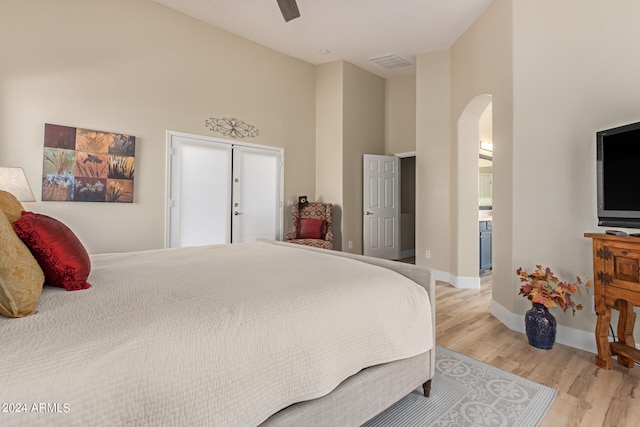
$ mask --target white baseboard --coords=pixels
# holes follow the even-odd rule
[[[556,334],[556,342],[565,345],[597,354],[597,349],[594,332],[590,332],[568,327],[558,324]],[[510,329],[518,332],[525,333],[524,316],[510,312],[504,307],[492,300],[490,306],[490,313]]]
[[[557,325],[556,342],[565,345],[597,354],[594,332],[585,331],[561,325]],[[510,329],[518,332],[525,333],[524,316],[510,312],[505,308],[491,299],[490,309],[490,313],[506,326]],[[457,277],[447,272],[435,270],[435,280],[447,282],[457,288],[474,289],[480,289],[480,278],[472,277]],[[636,345],[640,350],[640,343]]]
[[[480,289],[480,278],[476,277],[458,277],[446,272],[435,270],[435,276],[436,280],[446,282],[452,284],[454,287],[464,289]]]

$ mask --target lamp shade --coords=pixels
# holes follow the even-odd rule
[[[20,202],[34,202],[36,201],[31,189],[24,171],[21,167],[0,167],[0,190],[4,190],[14,195]]]

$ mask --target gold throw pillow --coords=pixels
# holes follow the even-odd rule
[[[22,242],[13,229],[11,224],[4,213],[0,211],[0,314],[9,317],[23,317],[34,313],[43,288],[44,276],[42,270],[26,245]]]
[[[20,219],[22,211],[24,210],[24,208],[14,195],[8,192],[0,190],[0,211],[4,212],[11,224],[19,219]]]

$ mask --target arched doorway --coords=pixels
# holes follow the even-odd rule
[[[455,275],[459,278],[457,287],[474,288],[479,289],[480,285],[479,268],[479,202],[478,195],[479,173],[479,154],[481,134],[480,121],[487,108],[491,108],[492,98],[488,93],[477,96],[469,102],[461,114],[457,124],[456,158],[453,178],[455,185],[457,197],[454,198],[452,207],[453,235],[455,242],[452,258],[454,265]]]

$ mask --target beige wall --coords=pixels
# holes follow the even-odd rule
[[[362,254],[363,182],[363,154],[384,154],[384,110],[385,84],[383,79],[357,67],[349,63],[345,63],[344,70],[344,146],[343,175],[344,179],[343,218],[343,228],[342,245],[343,251]],[[353,248],[347,247],[351,240]]]
[[[391,78],[385,80],[385,154],[390,155],[416,152],[416,75],[407,77]],[[415,239],[416,235],[415,222],[416,181],[415,166],[415,157],[401,159],[401,201],[402,205],[400,231],[401,257],[409,257],[415,255]]]
[[[486,141],[493,142],[493,126],[492,128],[493,120],[493,110],[491,107],[487,107],[480,117],[479,123],[479,127],[480,141]],[[493,152],[488,152],[484,150],[479,150],[484,154],[492,156]]]
[[[483,113],[491,104],[492,96],[488,94],[480,94],[472,98],[458,117],[452,145],[452,186],[454,190],[451,197],[452,225],[451,237],[454,242],[451,253],[452,265],[452,272],[456,278],[457,286],[479,288],[478,274],[479,270],[478,215],[478,148],[480,137],[480,120]]]
[[[343,131],[344,114],[343,95],[343,72],[344,64],[341,60],[318,66],[316,84],[316,164],[316,193],[317,201],[333,203],[333,218],[334,249],[340,250],[342,246],[342,209],[344,189],[343,184],[343,146],[344,142]]]
[[[462,114],[472,101],[483,95],[490,95],[492,104],[494,155],[493,263],[494,299],[509,310],[513,305],[512,289],[511,233],[512,221],[512,161],[511,156],[513,111],[512,41],[512,13],[510,0],[496,0],[454,45],[451,50],[452,126],[455,130]],[[475,257],[473,261],[474,265],[464,264],[471,250],[477,255],[477,211],[470,212],[470,208],[460,212],[458,229],[474,236],[466,235],[458,236],[458,242],[468,242],[451,251],[457,258],[454,263],[461,269],[456,274],[464,275],[477,268]],[[459,140],[456,134],[453,138],[452,147],[458,159],[472,159],[476,163],[479,133],[475,141]],[[462,164],[453,177],[454,185],[462,185],[466,182],[475,182],[477,187],[477,168],[470,164]],[[461,194],[454,194],[453,199],[470,207],[470,197],[476,204],[477,192],[460,198]]]
[[[384,154],[384,109],[385,101],[384,80],[347,62],[339,61],[318,66],[317,91],[317,173],[316,192],[319,199],[334,203],[334,248],[353,253],[362,253],[362,190],[363,154]]]
[[[596,131],[640,120],[638,96],[640,92],[640,57],[637,53],[640,30],[636,20],[640,14],[640,3],[634,0],[622,0],[607,4],[598,0],[558,2],[544,0],[536,2],[514,2],[513,12],[514,28],[514,107],[513,162],[514,166],[513,241],[513,266],[533,266],[536,262],[548,265],[562,278],[593,277],[591,242],[583,237],[584,232],[603,232],[597,225],[595,159],[595,135]],[[589,311],[590,297],[586,296],[579,300],[588,308],[574,317],[569,314],[556,314],[559,323],[593,332],[596,317]],[[515,296],[516,282],[514,285],[515,312],[523,313],[529,305],[522,297]],[[636,324],[636,338],[640,327]]]
[[[521,317],[530,306],[527,300],[517,295],[520,284],[513,273],[518,266],[531,267],[538,263],[548,265],[562,278],[570,280],[577,275],[592,277],[591,244],[582,234],[588,231],[603,231],[596,226],[595,149],[595,132],[601,129],[638,121],[637,98],[640,88],[640,56],[630,55],[640,34],[634,19],[640,13],[640,4],[630,0],[617,3],[615,7],[593,0],[585,2],[574,1],[560,6],[550,1],[531,3],[508,0],[496,0],[451,49],[451,125],[454,133],[457,128],[456,120],[474,98],[482,94],[490,94],[492,98],[494,156],[494,250],[493,301],[500,309],[512,314],[510,327],[522,329]],[[587,308],[574,317],[555,312],[560,327],[558,340],[584,348],[593,348],[595,317],[590,311],[591,297],[585,294],[576,300]],[[452,172],[452,186],[469,179],[464,169]],[[459,162],[464,147],[453,134],[451,148]],[[452,261],[455,255],[463,253],[463,248],[453,248]],[[455,231],[463,230],[464,224],[452,227]],[[422,103],[418,89],[418,107]],[[454,161],[452,169],[461,165]],[[452,199],[460,196],[452,191]]]
[[[2,21],[0,28],[0,165],[24,167],[36,196],[40,200],[43,147],[43,127],[45,122],[136,135],[135,204],[40,202],[26,204],[27,209],[51,215],[68,224],[79,236],[91,253],[159,248],[163,246],[165,199],[165,130],[171,130],[216,136],[203,125],[208,117],[236,117],[258,127],[261,135],[248,141],[285,148],[285,200],[292,200],[302,193],[312,197],[315,186],[315,67],[234,36],[147,0],[96,0],[89,2],[78,0],[3,0],[0,6]]]
[[[409,77],[392,78],[385,80],[385,154],[389,155],[403,153],[414,152],[416,149],[416,76],[407,76]]]
[[[518,294],[519,283],[513,273],[518,266],[549,265],[563,278],[570,279],[576,275],[593,277],[590,242],[581,236],[587,231],[603,231],[597,227],[595,177],[595,131],[638,121],[637,97],[640,87],[640,57],[632,55],[640,30],[633,20],[640,13],[640,4],[630,0],[612,6],[594,0],[586,2],[574,1],[560,6],[550,1],[532,3],[496,0],[449,51],[419,55],[416,84],[417,174],[417,262],[451,275],[454,281],[463,273],[464,249],[459,234],[466,228],[459,214],[459,185],[472,180],[469,172],[459,164],[467,147],[458,140],[458,120],[471,101],[484,94],[491,95],[494,151],[494,207],[493,300],[507,315],[511,327],[521,328],[521,316],[531,305]],[[593,345],[594,315],[590,313],[591,296],[577,298],[587,309],[575,317],[560,313],[556,316],[560,325],[585,331],[579,338],[567,337],[573,332],[559,333],[562,340],[586,348]],[[424,260],[424,249],[431,249],[431,260]],[[440,123],[449,123],[449,129],[443,129]],[[480,122],[479,137],[485,133]],[[443,185],[435,185],[439,176]]]
[[[439,272],[448,273],[450,269],[450,200],[451,196],[450,175],[450,103],[451,97],[450,82],[451,70],[449,49],[437,52],[418,55],[417,60],[416,87],[416,264],[432,268]],[[425,250],[430,250],[431,257],[426,259]],[[438,276],[441,281],[450,278]]]

